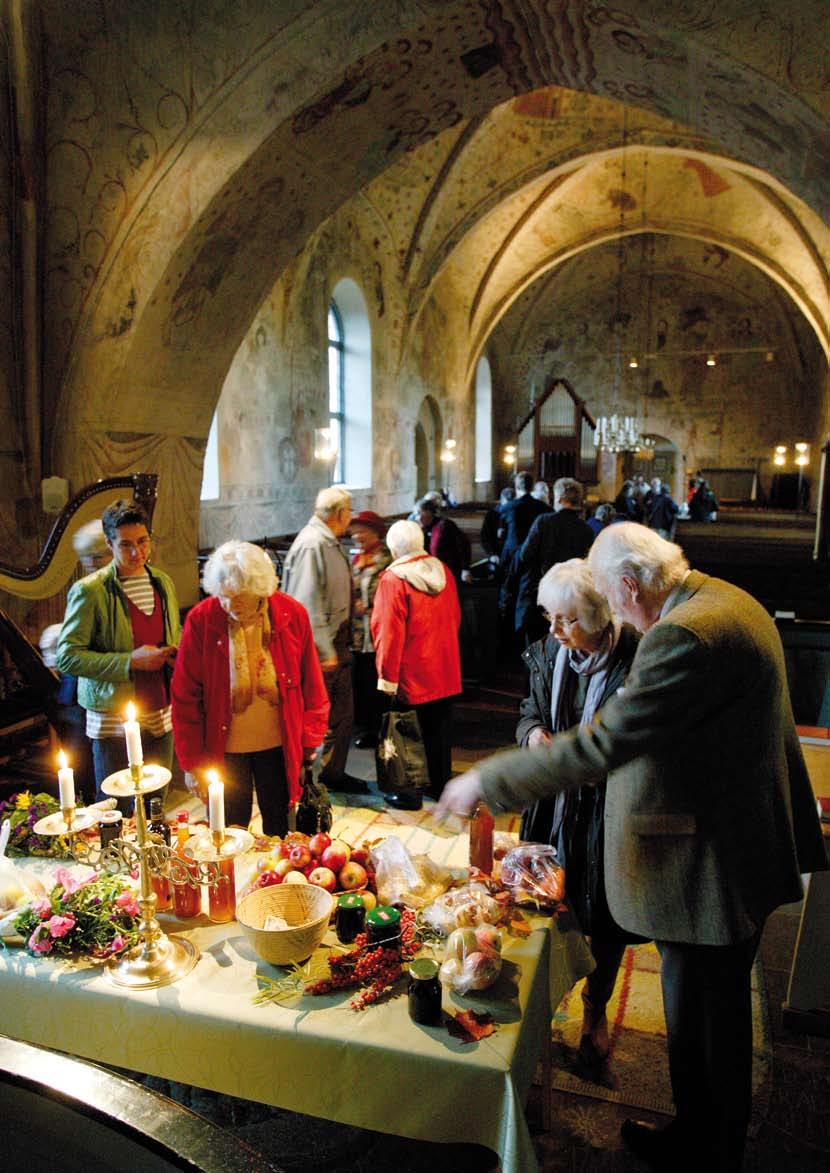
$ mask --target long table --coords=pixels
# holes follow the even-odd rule
[[[285,973],[259,959],[236,923],[215,926],[202,917],[183,932],[198,945],[202,956],[192,973],[172,985],[148,991],[125,990],[111,984],[97,967],[71,967],[13,949],[0,952],[0,1031],[12,1037],[90,1059],[347,1124],[423,1140],[479,1143],[499,1153],[504,1173],[533,1173],[538,1166],[523,1109],[544,1040],[549,1039],[551,1008],[593,964],[581,935],[549,918],[532,917],[530,937],[506,939],[503,972],[496,986],[471,998],[444,993],[444,1010],[451,1013],[466,1007],[490,1010],[499,1025],[495,1033],[480,1042],[464,1044],[442,1027],[420,1027],[409,1020],[405,996],[356,1012],[347,1008],[348,991],[321,997],[304,996],[289,1004],[254,1004],[258,975],[274,978]],[[465,846],[415,827],[400,836],[441,863],[463,853]],[[159,917],[167,931],[180,931],[177,922],[167,921]]]

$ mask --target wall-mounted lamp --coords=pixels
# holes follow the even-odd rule
[[[706,365],[709,367],[715,367],[717,364],[717,360],[715,354],[709,354],[706,360]]]
[[[630,369],[637,369],[639,365],[638,360],[636,356],[631,356],[628,365]]]
[[[783,466],[786,461],[786,456],[787,448],[783,445],[778,445],[775,449],[775,453],[773,459],[773,463],[777,466]]]
[[[799,468],[806,466],[809,462],[809,448],[807,442],[797,442],[794,446],[796,451],[796,455],[794,461]]]

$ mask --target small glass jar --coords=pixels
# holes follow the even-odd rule
[[[408,983],[408,1007],[410,1019],[421,1025],[439,1025],[442,1017],[442,990],[438,975],[439,969],[436,961],[429,958],[418,958],[410,963]]]
[[[208,885],[208,915],[210,920],[216,923],[223,923],[234,920],[236,905],[235,868],[233,858],[217,860],[220,874],[216,883]]]
[[[114,840],[121,837],[122,833],[123,815],[119,810],[109,810],[102,813],[98,824],[99,837],[102,852]]]
[[[366,914],[365,904],[362,897],[354,893],[350,893],[339,896],[335,917],[335,930],[338,941],[344,944],[351,944],[364,929]]]
[[[384,906],[378,906],[370,911],[366,917],[367,948],[377,947],[390,948],[400,950],[401,942],[401,919],[400,912],[395,908]]]

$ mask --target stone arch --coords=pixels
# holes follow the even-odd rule
[[[126,160],[89,154],[103,122],[113,127],[112,156],[120,149],[113,128],[133,123],[129,84],[108,86],[84,143],[71,102],[52,118],[53,143],[76,139],[75,156],[90,155],[90,170],[64,220],[92,225],[95,264],[76,250],[50,269],[52,305],[66,304],[52,342],[51,384],[60,388],[51,440],[53,471],[89,478],[108,457],[111,435],[157,437],[183,478],[175,500],[162,488],[158,528],[170,527],[184,497],[192,513],[198,496],[201,453],[225,374],[256,309],[304,242],[333,210],[398,156],[507,99],[552,84],[608,95],[650,109],[717,138],[730,154],[751,166],[766,167],[823,216],[830,208],[830,149],[825,115],[806,104],[822,49],[806,6],[780,5],[774,20],[759,23],[737,4],[731,21],[700,23],[693,12],[666,11],[647,0],[632,0],[625,12],[596,8],[577,0],[554,6],[541,2],[423,4],[378,0],[360,19],[351,0],[340,0],[289,18],[248,13],[236,30],[233,69],[213,85],[195,67],[212,58],[209,27],[190,64],[201,83],[177,98],[171,86],[158,88],[158,133],[128,140]],[[166,9],[133,65],[138,77],[145,57],[182,64]],[[85,52],[107,58],[106,30],[86,24],[76,33]],[[781,33],[786,31],[789,57],[781,58]],[[66,156],[54,150],[54,167]]]

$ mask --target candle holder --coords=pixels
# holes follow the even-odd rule
[[[135,801],[136,838],[134,843],[126,840],[114,840],[101,855],[102,869],[111,872],[130,869],[138,863],[140,888],[138,901],[141,912],[138,943],[126,953],[105,963],[107,975],[114,984],[135,989],[149,989],[172,983],[191,971],[200,957],[197,947],[187,939],[167,937],[155,917],[156,896],[152,889],[150,874],[166,874],[170,866],[170,849],[163,844],[149,841],[143,797],[161,788],[171,779],[171,771],[157,765],[141,766],[132,765],[107,777],[100,787],[104,793],[117,798],[133,797]],[[188,875],[185,882],[192,882]]]
[[[75,859],[79,858],[77,853],[80,845],[78,839],[80,833],[90,828],[96,821],[97,812],[90,811],[86,808],[79,808],[72,806],[44,817],[36,822],[33,828],[35,834],[45,836],[65,836],[69,842],[67,852],[70,857]]]

